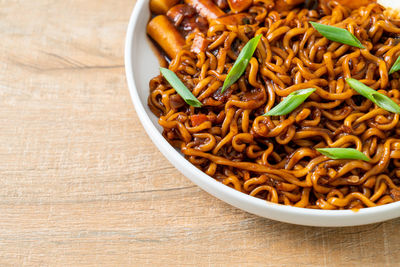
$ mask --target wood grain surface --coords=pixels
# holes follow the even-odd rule
[[[0,0],[0,228],[0,266],[400,266],[400,219],[379,224],[347,228],[317,228],[296,226],[260,218],[236,209],[212,197],[193,184],[168,163],[146,135],[133,108],[124,75],[123,54],[125,31],[135,0]]]

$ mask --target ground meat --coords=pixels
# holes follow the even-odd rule
[[[390,193],[392,197],[395,201],[400,201],[400,190],[398,189],[396,189],[394,188],[390,190]]]
[[[178,94],[173,94],[175,95],[171,95],[169,99],[170,101],[170,106],[175,109],[177,109],[183,106],[184,106],[185,102],[184,101]]]

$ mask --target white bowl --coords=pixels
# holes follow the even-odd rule
[[[354,226],[379,222],[394,218],[400,217],[400,202],[385,205],[371,208],[365,208],[356,212],[349,210],[317,210],[293,207],[271,203],[245,194],[235,190],[218,182],[198,169],[189,162],[165,140],[161,133],[163,129],[157,124],[157,119],[146,105],[149,92],[149,82],[151,78],[159,74],[159,66],[157,58],[149,45],[149,41],[146,32],[146,25],[150,17],[150,13],[147,0],[138,0],[131,17],[127,32],[125,48],[125,60],[126,74],[131,97],[138,115],[147,133],[158,148],[169,161],[180,171],[193,182],[212,195],[229,204],[243,210],[266,218],[294,224],[313,226]]]

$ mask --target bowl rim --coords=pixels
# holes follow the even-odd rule
[[[353,226],[373,223],[395,218],[399,216],[400,206],[400,202],[396,202],[375,207],[361,209],[356,212],[351,210],[326,210],[302,208],[273,203],[254,197],[248,195],[231,188],[217,181],[198,169],[188,161],[166,141],[150,119],[141,100],[140,99],[134,75],[133,54],[134,33],[139,18],[140,11],[147,6],[148,0],[137,0],[130,19],[126,35],[125,46],[125,70],[131,98],[138,116],[145,130],[155,145],[170,162],[186,177],[213,196],[242,210],[264,217],[280,221],[296,224],[321,226],[321,223],[302,223],[301,220],[297,223],[292,220],[283,219],[261,215],[256,210],[262,209],[264,214],[269,211],[293,217],[294,216],[309,217],[308,220],[317,219],[323,219],[328,222],[326,226]],[[339,216],[344,222],[330,224],[329,220]],[[371,219],[370,216],[377,216],[378,218]],[[357,219],[358,223],[350,222]],[[379,219],[380,214],[385,219]],[[366,222],[359,221],[364,219]],[[245,206],[250,208],[242,208]]]

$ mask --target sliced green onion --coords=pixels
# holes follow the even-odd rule
[[[263,115],[266,116],[270,116],[285,115],[290,113],[291,112],[304,102],[312,93],[316,91],[316,89],[314,88],[307,88],[309,89],[304,89],[298,90],[289,94],[286,98],[273,108],[265,114]]]
[[[168,69],[160,67],[160,72],[175,90],[183,99],[185,102],[191,106],[196,107],[200,107],[203,105],[202,104],[191,92],[183,83],[174,72]]]
[[[358,160],[371,161],[369,160],[371,159],[361,152],[355,149],[351,148],[317,148],[316,150],[322,154],[332,159],[354,159]]]
[[[352,78],[347,78],[346,81],[350,86],[352,88],[360,94],[370,100],[374,103],[381,108],[391,112],[400,114],[400,106],[390,98],[384,94],[380,93],[369,87],[357,80]]]
[[[400,70],[400,56],[399,56],[392,67],[391,68],[389,72],[389,74],[392,74],[397,71]]]
[[[245,71],[247,66],[255,51],[262,35],[261,34],[257,36],[248,41],[239,54],[239,55],[233,66],[229,72],[224,82],[221,92],[222,93],[239,79]]]
[[[313,27],[322,35],[328,39],[332,41],[337,42],[348,45],[364,49],[365,48],[359,40],[351,33],[347,30],[342,28],[337,27],[318,23],[314,22],[310,22]]]

